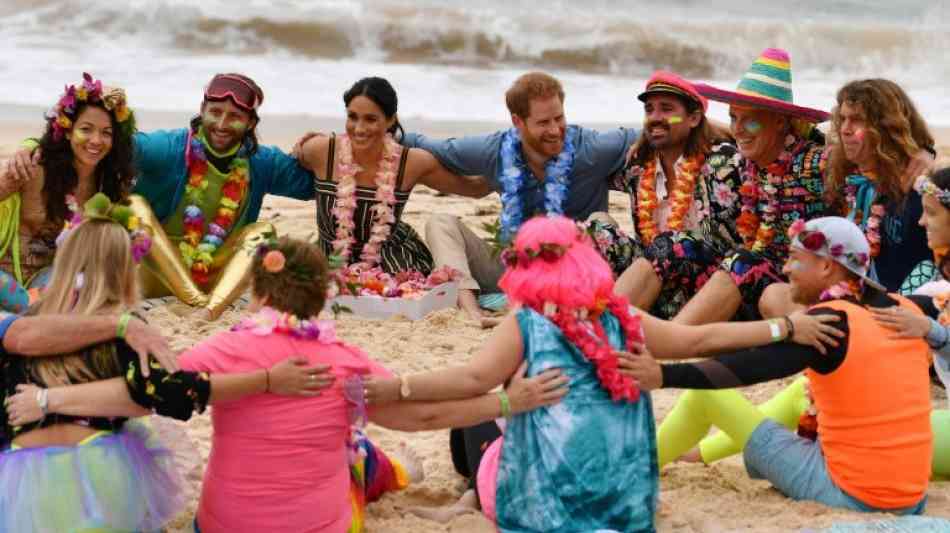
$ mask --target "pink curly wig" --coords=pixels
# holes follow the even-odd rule
[[[538,250],[542,243],[561,245],[568,249],[562,257],[549,262],[537,257],[524,265],[520,264],[508,268],[498,284],[511,301],[540,310],[547,301],[567,309],[602,307],[612,293],[614,282],[611,268],[593,247],[589,237],[578,229],[575,223],[568,218],[558,217],[536,217],[523,224],[514,241],[514,248],[519,253],[529,249]]]

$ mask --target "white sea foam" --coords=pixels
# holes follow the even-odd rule
[[[145,109],[193,110],[203,86],[214,72],[241,71],[254,77],[266,90],[264,113],[342,114],[341,93],[356,80],[367,75],[387,76],[400,93],[400,116],[458,120],[507,120],[502,93],[517,75],[532,67],[556,73],[566,85],[569,119],[579,122],[626,123],[638,121],[642,109],[635,96],[652,70],[667,67],[695,79],[730,88],[763,47],[778,46],[788,49],[793,59],[795,102],[828,109],[840,84],[856,77],[888,76],[905,87],[932,124],[950,125],[950,102],[943,87],[950,81],[950,65],[939,57],[950,44],[950,8],[922,0],[888,1],[807,0],[793,3],[728,1],[707,4],[689,0],[627,2],[622,0],[550,1],[543,3],[482,0],[475,4],[461,0],[339,0],[324,2],[297,0],[133,0],[123,3],[104,0],[85,0],[80,4],[59,0],[7,0],[0,10],[0,102],[47,106],[56,99],[64,83],[76,81],[83,70],[127,88],[132,104]],[[711,115],[724,120],[725,106],[713,105]]]

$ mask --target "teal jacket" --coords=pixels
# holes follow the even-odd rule
[[[150,203],[155,214],[163,223],[174,213],[182,198],[187,180],[187,170],[185,162],[185,147],[189,130],[184,129],[160,130],[147,133],[138,131],[134,137],[134,159],[137,177],[133,193],[141,195]],[[315,198],[314,175],[303,167],[293,158],[274,146],[260,146],[249,162],[250,172],[250,188],[247,206],[238,226],[257,221],[264,195],[271,194],[302,200],[311,200]]]

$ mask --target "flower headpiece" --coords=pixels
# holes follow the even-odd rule
[[[59,141],[72,129],[77,113],[80,104],[100,104],[106,109],[114,114],[123,135],[130,137],[135,130],[135,122],[133,113],[127,106],[124,91],[120,88],[111,88],[106,92],[100,80],[95,80],[89,73],[83,73],[83,80],[80,84],[66,86],[64,92],[56,104],[45,115],[52,128],[54,140]]]
[[[316,280],[316,274],[310,266],[298,263],[292,263],[288,262],[286,257],[279,247],[279,242],[275,233],[269,233],[264,236],[262,241],[256,247],[256,255],[261,258],[264,269],[271,274],[278,274],[282,272],[286,269],[292,277],[301,282],[312,282]]]
[[[915,190],[921,195],[929,195],[934,197],[945,207],[950,208],[950,190],[943,189],[938,186],[927,175],[921,175],[916,180],[914,186]]]
[[[566,254],[571,244],[566,245],[552,242],[541,242],[536,249],[527,247],[519,251],[513,243],[502,251],[500,257],[503,263],[509,268],[514,268],[518,266],[525,268],[532,262],[537,259],[541,260],[548,263],[552,263],[557,261]],[[581,242],[584,238],[585,234],[578,228],[576,235],[576,241]]]
[[[100,192],[91,197],[83,206],[83,212],[79,213],[77,208],[70,206],[71,210],[74,212],[72,218],[66,222],[64,228],[56,240],[57,245],[61,244],[66,238],[82,222],[86,220],[104,220],[118,224],[124,228],[129,234],[134,262],[139,263],[150,250],[152,242],[151,235],[146,227],[141,226],[139,218],[133,214],[131,208],[125,205],[113,204],[107,195]]]

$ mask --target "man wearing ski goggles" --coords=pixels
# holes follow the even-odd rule
[[[264,100],[263,90],[250,77],[236,73],[215,74],[206,87],[199,111],[187,128],[136,133],[133,140],[137,181],[129,201],[142,224],[152,228],[153,245],[140,270],[143,293],[148,298],[171,294],[188,304],[199,308],[194,318],[215,319],[243,292],[251,264],[252,255],[241,252],[243,246],[275,231],[271,224],[257,221],[265,193],[305,200],[314,199],[313,174],[275,146],[259,146],[256,131],[259,120],[258,109]],[[34,175],[40,152],[32,146],[17,153],[12,168],[20,178],[31,179]]]

